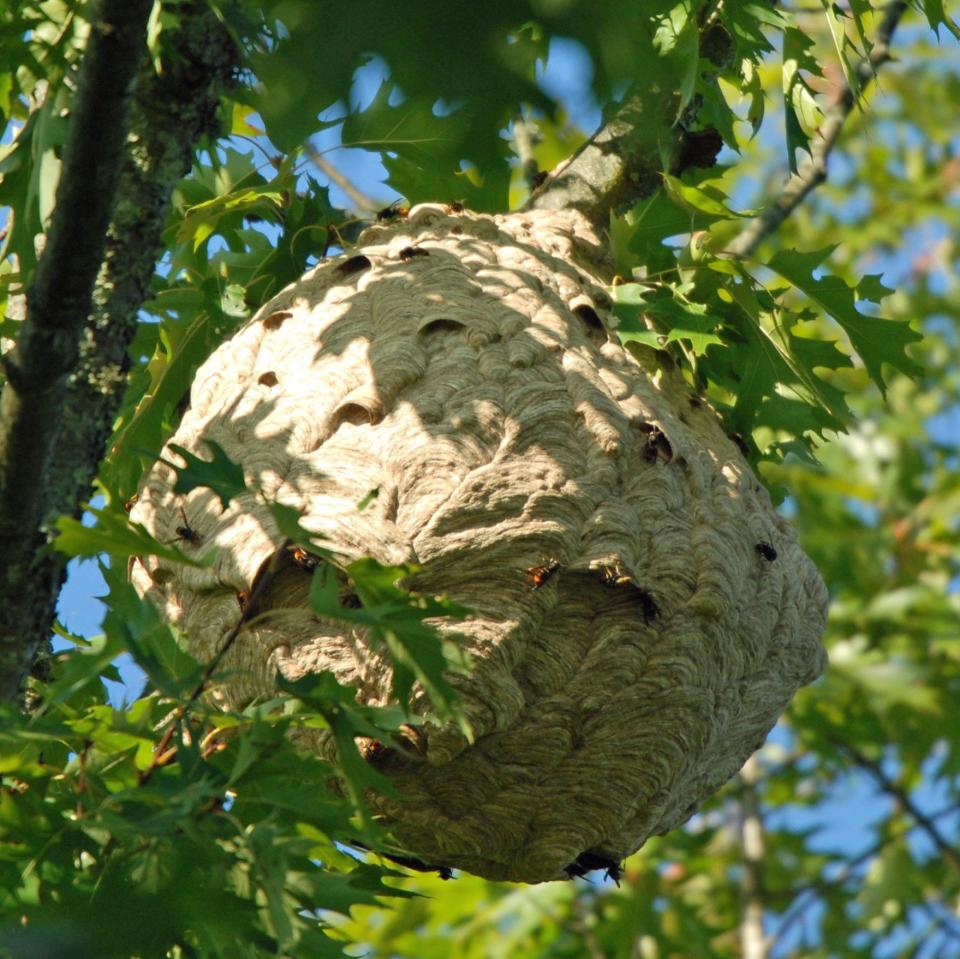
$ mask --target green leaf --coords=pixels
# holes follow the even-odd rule
[[[723,342],[715,332],[721,323],[721,319],[710,314],[706,306],[692,302],[677,288],[665,287],[638,298],[634,291],[626,295],[632,300],[639,299],[640,311],[653,319],[663,321],[659,327],[666,342],[681,340],[688,341],[695,353],[702,354],[708,346]],[[622,321],[617,331],[622,341],[636,340],[651,345],[649,335],[654,335],[640,320],[635,309],[630,316]],[[621,303],[619,291],[639,284],[630,284],[615,288],[615,297]]]
[[[285,504],[274,502],[267,502],[267,506],[277,525],[279,531],[284,538],[309,550],[315,554],[332,558],[333,554],[328,550],[316,546],[316,540],[325,539],[321,534],[314,533],[304,528],[300,522],[302,514],[300,509]]]
[[[653,37],[653,46],[660,56],[670,62],[675,74],[674,82],[680,97],[675,119],[680,117],[692,99],[699,72],[699,52],[700,34],[693,4],[690,0],[684,0],[675,6],[666,14],[654,21],[657,25]]]
[[[191,244],[194,251],[216,232],[220,219],[229,214],[259,215],[280,213],[284,200],[284,194],[269,182],[256,186],[237,189],[231,192],[191,206],[180,223],[176,237],[177,242]]]
[[[809,51],[814,45],[814,41],[798,29],[789,28],[784,31],[783,52],[783,70],[782,81],[786,126],[788,159],[791,172],[797,172],[796,150],[801,149],[809,153],[809,139],[806,131],[814,131],[822,120],[822,112],[817,103],[812,92],[800,73],[801,69],[809,71],[816,75],[820,75],[820,67]]]
[[[70,556],[91,557],[104,553],[119,557],[131,557],[151,555],[198,568],[208,566],[211,561],[195,559],[174,548],[155,539],[141,524],[132,522],[125,513],[106,509],[100,510],[87,505],[87,510],[97,521],[95,526],[86,526],[70,517],[62,516],[54,524],[60,533],[52,544],[55,549]]]
[[[740,327],[757,352],[745,366],[743,382],[737,396],[736,408],[744,413],[753,406],[759,412],[763,398],[778,396],[780,384],[790,387],[792,393],[805,400],[807,405],[818,404],[829,416],[824,418],[814,413],[808,418],[807,429],[828,427],[838,429],[850,415],[842,392],[829,382],[816,374],[816,368],[834,369],[851,365],[849,359],[832,344],[798,335],[791,328],[798,318],[784,309],[775,315],[762,304],[755,291],[745,284],[730,284],[725,288],[749,320],[748,325]],[[748,370],[767,384],[758,394],[751,396],[751,391],[744,388],[749,376]],[[767,406],[768,423],[771,407]],[[787,423],[776,423],[783,428]]]
[[[189,391],[196,370],[234,326],[219,309],[221,290],[216,283],[214,289],[179,291],[179,303],[173,303],[174,296],[163,297],[163,302],[170,308],[182,310],[185,319],[166,320],[159,330],[159,341],[146,367],[132,382],[110,446],[110,454],[102,468],[102,481],[116,499],[123,503],[136,492],[141,473],[156,457],[149,451],[161,448],[178,420],[177,409]]]
[[[827,274],[818,279],[813,274],[836,247],[829,247],[810,253],[802,253],[795,250],[780,251],[766,264],[823,310],[841,326],[850,338],[851,344],[863,361],[870,376],[885,395],[886,388],[882,367],[885,362],[908,375],[918,375],[922,368],[905,353],[906,346],[922,339],[922,335],[910,329],[909,323],[865,315],[857,310],[855,302],[855,291],[839,277]],[[868,284],[869,292],[877,292],[874,284]]]
[[[460,618],[468,614],[467,609],[444,598],[427,597],[407,590],[399,585],[402,579],[415,574],[417,566],[384,566],[368,556],[345,566],[345,572],[361,604],[359,609],[342,606],[340,599],[341,583],[334,568],[325,565],[315,571],[310,590],[310,605],[318,615],[365,627],[367,643],[373,646],[382,641],[390,652],[393,668],[392,693],[405,709],[409,709],[409,694],[415,680],[423,684],[439,717],[461,720],[454,706],[456,697],[445,676],[447,669],[465,670],[466,659],[453,642],[443,640],[425,620],[436,617]]]
[[[95,684],[98,701],[102,695],[102,677],[117,681],[121,678],[111,663],[125,650],[117,636],[104,634],[93,638],[88,647],[80,647],[57,656],[53,680],[45,692],[42,709],[46,711],[52,706],[72,699],[79,693]]]
[[[362,111],[349,114],[344,123],[342,135],[345,144],[385,152],[384,164],[390,172],[390,185],[413,203],[428,200],[463,200],[471,209],[503,209],[509,184],[506,144],[498,140],[493,155],[488,149],[477,163],[462,165],[468,157],[464,146],[473,128],[469,108],[463,107],[441,117],[434,112],[432,101],[407,98],[393,106],[390,101],[396,87],[389,81],[384,81],[370,105]]]
[[[365,864],[361,864],[349,873],[337,873],[329,871],[318,871],[310,875],[309,882],[311,890],[316,902],[322,902],[326,909],[348,916],[354,906],[362,904],[381,906],[380,897],[394,896],[413,897],[418,893],[383,884],[383,870],[378,867]]]
[[[23,127],[10,144],[0,147],[0,207],[8,207],[16,213],[6,227],[6,234],[0,246],[0,258],[5,259],[11,252],[17,256],[23,284],[29,283],[37,262],[35,237],[48,229],[60,168],[60,157],[67,134],[67,92],[61,88],[51,90],[38,108],[30,112]]]
[[[114,567],[103,567],[102,572],[109,589],[103,628],[111,644],[119,642],[150,679],[154,687],[168,695],[176,697],[187,697],[196,688],[204,669],[187,651],[176,629],[163,618],[155,605],[138,594],[123,572]]]
[[[356,705],[356,690],[340,684],[330,671],[323,671],[291,682],[278,674],[278,687],[323,717],[333,736],[337,749],[337,764],[355,806],[364,810],[363,789],[370,788],[387,795],[395,795],[395,789],[389,779],[378,772],[361,756],[355,741],[359,735],[379,739],[385,732],[369,720],[377,710]]]
[[[243,821],[256,822],[273,815],[281,814],[298,824],[307,824],[333,837],[348,838],[352,832],[353,810],[342,800],[317,790],[317,784],[330,778],[335,772],[331,766],[312,756],[299,753],[284,736],[288,727],[282,726],[280,738],[264,737],[262,725],[245,731],[236,739],[237,749],[232,748],[216,760],[217,765],[225,768],[227,784],[236,790],[235,813]]]
[[[855,48],[847,36],[844,20],[848,17],[847,11],[834,4],[830,5],[823,3],[826,28],[833,43],[837,61],[842,69],[844,79],[854,96],[855,102],[859,102],[861,85],[855,64],[851,62],[848,51]],[[855,51],[858,58],[863,54]]]
[[[765,111],[765,95],[759,70],[750,60],[744,60],[742,66],[743,94],[749,98],[750,103],[747,113],[747,120],[751,123],[752,135],[756,136],[762,124]]]
[[[186,461],[186,466],[179,466],[158,456],[159,461],[175,470],[177,474],[177,479],[174,485],[174,492],[185,495],[197,488],[210,488],[218,497],[224,509],[228,508],[230,500],[248,491],[242,467],[232,461],[219,444],[209,439],[203,440],[213,456],[209,461],[201,459],[182,446],[173,443],[168,446]]]
[[[950,32],[955,37],[960,38],[960,29],[952,18],[945,12],[942,0],[923,0],[921,5],[928,22],[932,28],[937,29],[941,23],[945,25]]]
[[[857,299],[864,300],[878,304],[886,297],[892,294],[894,290],[884,285],[882,281],[882,274],[868,274],[861,278],[857,285],[856,291]]]
[[[231,251],[220,254],[220,262],[230,267],[231,273],[244,289],[246,302],[253,307],[259,307],[285,286],[301,277],[314,257],[320,256],[328,241],[328,224],[342,222],[344,213],[331,207],[328,191],[307,174],[298,174],[296,168],[291,168],[285,195],[285,203],[280,220],[282,231],[278,237],[265,237],[250,230],[240,232],[240,239],[247,242],[250,253],[239,255]],[[261,253],[259,245],[265,238],[266,244]]]
[[[313,572],[309,593],[309,600],[311,608],[319,615],[335,618],[345,618],[346,611],[340,600],[340,584],[337,579],[336,572],[329,564],[322,564]],[[359,613],[348,614],[353,622],[357,622],[361,619]],[[363,620],[370,622],[369,617]]]
[[[844,683],[861,688],[874,703],[876,708],[889,708],[893,705],[903,704],[915,710],[933,715],[942,715],[942,709],[935,691],[930,685],[925,663],[914,660],[907,662],[893,662],[880,651],[867,649],[862,637],[855,637],[849,640],[834,644],[831,650],[831,670],[838,686]]]
[[[705,229],[711,225],[736,215],[724,209],[719,213],[705,211],[696,205],[685,202],[679,189],[675,189],[673,195],[665,189],[656,191],[652,196],[637,203],[624,218],[629,231],[626,240],[629,251],[640,259],[651,273],[675,267],[676,260],[674,252],[664,246],[664,239]],[[707,201],[718,202],[708,194],[702,201],[698,195],[693,198],[699,203],[710,205]]]
[[[849,0],[850,13],[852,14],[860,42],[862,48],[860,52],[861,56],[869,55],[872,48],[872,44],[867,35],[864,23],[864,18],[868,16],[872,11],[872,5],[871,0]]]
[[[570,23],[598,53],[600,28],[571,8],[545,8],[525,0],[495,0],[482,4],[397,4],[380,0],[358,0],[343,17],[330,17],[327,9],[311,0],[286,0],[270,9],[284,26],[249,58],[259,83],[251,98],[272,142],[290,152],[323,127],[316,117],[335,103],[349,103],[355,71],[375,54],[387,64],[401,95],[429,111],[438,100],[459,108],[451,115],[436,111],[426,135],[442,134],[451,123],[457,132],[444,135],[457,141],[457,161],[464,159],[487,176],[493,175],[504,191],[497,207],[502,210],[505,191],[506,154],[498,135],[523,102],[547,114],[554,106],[535,81],[535,64],[547,46],[545,38],[537,42],[534,29],[547,20],[560,19],[567,37]],[[623,17],[630,39],[640,33],[641,24]],[[607,30],[616,22],[613,10],[603,18]],[[419,197],[392,181],[391,186],[412,199]],[[358,139],[344,130],[343,143],[351,145]],[[493,172],[490,165],[496,156],[504,170]],[[317,70],[317,56],[322,49],[323,69]],[[605,62],[597,56],[598,71],[604,72]],[[439,192],[429,199],[444,199]],[[370,141],[364,148],[377,149]]]
[[[645,303],[649,294],[654,291],[656,287],[636,282],[631,282],[618,285],[612,288],[612,296],[615,304],[626,306],[640,306]]]
[[[409,592],[398,585],[400,578],[415,572],[415,567],[384,567],[371,558],[363,558],[347,567],[363,606],[363,611],[376,617],[368,632],[368,642],[383,641],[389,650],[393,667],[393,694],[404,708],[408,708],[408,696],[415,679],[424,687],[438,716],[455,719],[467,737],[472,734],[456,707],[456,694],[444,675],[449,670],[463,671],[467,668],[466,658],[453,641],[441,639],[434,627],[424,620],[438,616],[460,618],[469,614],[467,609],[444,598],[432,598]]]
[[[722,201],[727,198],[716,188],[694,186],[668,174],[662,174],[668,195],[679,205],[687,209],[693,214],[705,214],[716,222],[721,219],[734,218],[750,215],[749,213],[736,213]]]

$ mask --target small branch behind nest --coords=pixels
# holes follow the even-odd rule
[[[766,209],[746,226],[727,247],[727,253],[741,258],[752,255],[764,239],[775,231],[807,196],[827,178],[827,162],[857,101],[857,95],[848,81],[844,84],[834,104],[827,112],[810,147],[810,154],[800,165],[796,173],[792,174],[780,193]],[[871,51],[857,64],[855,71],[862,92],[875,77],[879,66],[891,59],[890,42],[898,24],[907,7],[905,0],[896,0],[887,6]]]
[[[670,129],[675,143],[662,145],[649,131],[659,125],[652,122],[651,113],[662,110],[665,116],[670,96],[663,94],[663,103],[650,103],[651,98],[637,95],[626,99],[620,108],[574,155],[551,172],[544,186],[526,202],[524,209],[576,209],[599,228],[605,227],[611,211],[658,188],[661,182],[662,154],[678,155],[683,133],[679,128]]]
[[[543,180],[534,151],[537,140],[536,128],[522,116],[518,115],[513,123],[513,138],[517,155],[521,162],[521,166],[524,178],[531,192],[535,190]]]
[[[309,141],[306,146],[306,152],[310,160],[327,178],[344,192],[360,211],[375,212],[381,206],[378,202],[355,186],[356,185],[319,152]]]
[[[249,596],[242,605],[240,618],[225,638],[219,649],[207,665],[199,681],[186,701],[182,703],[169,715],[167,728],[154,750],[150,763],[139,776],[139,784],[144,785],[149,781],[156,769],[168,763],[176,753],[176,747],[171,747],[171,741],[178,724],[204,692],[220,664],[243,630],[256,616],[264,594],[280,569],[283,558],[291,544],[291,540],[285,540],[258,572],[254,580]]]

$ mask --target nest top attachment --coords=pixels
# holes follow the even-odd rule
[[[426,722],[411,731],[411,750],[368,747],[369,760],[393,778],[402,799],[371,798],[406,850],[421,860],[499,880],[537,882],[615,866],[648,838],[683,823],[758,747],[798,687],[823,671],[824,584],[708,403],[694,394],[665,354],[643,348],[632,354],[616,342],[604,249],[586,221],[571,210],[488,216],[439,205],[420,205],[406,219],[369,228],[351,252],[321,264],[278,295],[203,364],[174,442],[206,458],[205,441],[214,440],[270,498],[300,509],[304,526],[345,557],[420,564],[414,589],[448,596],[473,610],[469,620],[438,628],[459,635],[475,664],[469,675],[452,677],[476,737],[470,744],[458,729]],[[241,615],[237,600],[283,540],[266,508],[250,494],[235,498],[225,510],[207,488],[176,496],[173,470],[159,462],[146,476],[133,516],[163,540],[186,528],[219,553],[213,568],[193,569],[147,556],[133,567],[132,579],[185,633],[196,658],[210,660]],[[304,564],[292,563],[275,578],[258,616],[224,657],[232,678],[219,694],[233,707],[275,692],[275,680],[329,668],[370,704],[387,701],[390,664],[343,623],[322,621],[310,611]],[[320,734],[307,744],[323,753],[333,747]],[[361,513],[356,505],[374,488],[380,495]]]

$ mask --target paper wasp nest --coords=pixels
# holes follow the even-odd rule
[[[822,672],[826,593],[821,580],[709,405],[694,396],[676,371],[640,364],[614,340],[602,247],[586,221],[573,212],[534,212],[491,217],[422,204],[402,222],[368,228],[356,250],[321,264],[274,298],[198,371],[188,410],[173,441],[208,459],[204,440],[214,439],[270,497],[303,510],[302,523],[344,557],[419,564],[418,591],[446,595],[472,609],[472,618],[440,627],[464,635],[474,671],[453,679],[476,735],[471,746],[456,728],[423,724],[412,750],[373,751],[370,758],[394,779],[405,801],[374,799],[407,850],[426,862],[467,870],[492,879],[538,882],[612,863],[686,820],[758,747],[796,690]],[[222,510],[209,488],[175,496],[173,471],[159,463],[146,478],[133,515],[161,539],[172,539],[186,519],[207,549],[220,548],[216,565],[203,571],[146,557],[134,566],[133,580],[186,632],[195,657],[208,661],[241,615],[238,598],[283,540],[266,509],[249,494]],[[293,562],[274,579],[261,610],[279,609],[243,632],[223,662],[235,677],[226,692],[233,706],[274,692],[274,677],[330,669],[370,704],[387,700],[390,666],[345,627],[316,619],[306,602],[310,577]],[[373,488],[380,494],[364,511],[356,506]]]

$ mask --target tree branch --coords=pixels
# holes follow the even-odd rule
[[[57,434],[66,396],[66,380],[77,359],[81,330],[90,309],[94,281],[101,263],[122,155],[131,90],[145,44],[146,24],[153,0],[102,0],[96,6],[79,75],[62,170],[46,244],[27,296],[27,312],[16,347],[3,359],[8,380],[0,397],[0,562],[5,574],[0,580],[0,698],[13,697],[38,645],[36,635],[25,641],[14,600],[31,576],[42,503],[43,479]]]
[[[534,152],[535,140],[535,131],[533,127],[522,115],[518,115],[514,120],[512,132],[517,155],[520,161],[524,179],[531,192],[537,188],[540,171]]]
[[[853,877],[857,869],[871,861],[893,842],[902,839],[915,829],[920,828],[916,822],[903,828],[892,831],[852,859],[847,860],[837,875],[830,879],[820,879],[792,889],[772,892],[768,898],[781,898],[785,895],[792,897],[793,901],[783,914],[779,925],[767,939],[767,949],[771,952],[801,918],[808,907],[817,900],[819,894],[827,894],[834,889],[839,887]],[[956,804],[952,803],[932,814],[929,818],[933,821],[947,814],[954,814],[957,810]]]
[[[849,755],[854,761],[871,775],[884,791],[893,797],[927,835],[954,869],[960,874],[960,851],[945,838],[934,821],[915,804],[907,791],[886,774],[879,763],[871,759],[851,744],[832,737],[831,742],[838,748]]]
[[[775,200],[743,229],[727,247],[726,253],[743,258],[752,255],[763,240],[777,230],[798,205],[827,178],[827,161],[839,138],[845,124],[857,101],[857,94],[847,81],[842,88],[836,101],[827,112],[810,146],[810,153],[801,163],[796,173],[792,174]],[[886,8],[871,51],[856,65],[855,72],[862,92],[867,88],[881,65],[891,59],[890,43],[901,18],[909,5],[904,0],[894,0]]]
[[[244,629],[258,614],[261,600],[275,579],[291,541],[284,540],[257,575],[251,585],[250,594],[241,610],[241,615],[205,668],[198,682],[187,699],[179,704],[167,718],[167,728],[155,748],[150,762],[139,775],[138,783],[141,787],[148,782],[157,768],[165,764],[165,758],[176,754],[177,747],[170,745],[177,726],[207,689],[222,661]]]
[[[689,130],[675,118],[679,101],[678,93],[654,84],[642,93],[627,96],[612,117],[569,158],[558,165],[520,209],[576,209],[601,230],[607,229],[610,214],[651,194],[661,187],[664,171],[677,176],[690,167],[712,167],[724,142],[716,129]]]
[[[757,800],[756,786],[759,776],[759,767],[755,753],[745,763],[740,773],[742,788],[740,796],[740,843],[743,859],[741,886],[743,905],[743,914],[740,925],[741,954],[744,959],[766,959],[767,952],[763,926],[764,910],[764,892],[762,875],[765,852],[764,830]]]
[[[54,514],[78,515],[81,503],[88,499],[126,387],[129,348],[137,329],[138,311],[148,296],[157,259],[160,255],[171,192],[189,170],[198,139],[217,133],[220,94],[233,77],[239,54],[227,31],[205,2],[192,2],[179,5],[177,28],[160,36],[161,71],[144,62],[137,81],[126,148],[115,187],[116,201],[104,244],[102,236],[94,268],[92,306],[74,314],[75,327],[72,365],[43,429],[58,431],[52,453],[46,456],[46,471],[29,473],[35,504],[32,519],[17,515],[20,566],[0,583],[0,696],[13,695],[37,648],[48,639],[63,572],[62,557],[46,549],[40,523]],[[0,546],[4,560],[10,555],[11,533],[0,527]],[[0,499],[0,518],[7,518],[18,497],[14,486],[9,502]],[[84,137],[97,139],[95,126],[75,123]],[[118,85],[115,57],[109,63],[111,89]],[[70,245],[63,255],[69,260],[84,248]],[[126,11],[131,0],[112,0]],[[54,218],[61,214],[59,193]],[[20,483],[28,480],[21,465]],[[43,384],[43,375],[30,382]],[[84,223],[85,213],[73,219]],[[0,473],[6,459],[0,456]],[[41,350],[41,370],[46,368]]]
[[[523,206],[528,209],[577,209],[598,227],[605,228],[611,210],[654,191],[660,186],[661,154],[678,155],[683,132],[677,127],[668,127],[650,114],[654,108],[637,94],[626,99],[614,116],[570,157],[551,172],[543,185]],[[675,142],[661,145],[653,131],[666,128]],[[673,96],[664,94],[660,106],[663,117]]]
[[[307,155],[316,167],[344,192],[360,211],[374,212],[379,209],[382,205],[356,187],[354,183],[329,161],[308,141],[305,148]]]

